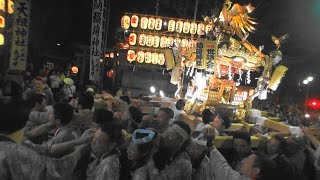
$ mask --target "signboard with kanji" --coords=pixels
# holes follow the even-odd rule
[[[13,28],[13,36],[11,53],[10,58],[10,64],[9,69],[13,70],[17,70],[24,71],[26,68],[27,61],[28,43],[29,26],[30,10],[30,4],[31,0],[17,0],[15,3],[14,19]]]
[[[103,43],[104,45],[103,38],[104,28],[103,24],[105,17],[104,13],[105,7],[105,0],[93,0],[92,15],[92,21],[91,38],[90,59],[90,70],[89,79],[93,81],[99,82],[101,77],[100,66],[100,59],[104,57],[103,50]]]

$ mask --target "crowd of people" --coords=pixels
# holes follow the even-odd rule
[[[0,127],[0,180],[19,179],[29,180],[58,179],[75,179],[100,180],[105,179],[116,180],[120,179],[147,180],[213,180],[246,180],[295,179],[300,180],[316,178],[316,170],[313,162],[317,162],[308,151],[308,144],[305,137],[292,136],[285,138],[280,134],[273,136],[271,140],[263,140],[257,149],[251,149],[251,134],[246,131],[238,131],[233,133],[233,147],[232,152],[228,152],[223,149],[217,149],[214,144],[215,136],[222,136],[227,135],[225,129],[230,128],[231,122],[227,115],[206,109],[199,115],[201,119],[193,131],[184,120],[184,100],[179,100],[173,107],[160,108],[156,115],[144,115],[138,107],[132,105],[130,95],[124,96],[121,90],[117,91],[109,106],[102,108],[94,108],[94,89],[89,89],[84,92],[77,92],[72,79],[68,78],[58,79],[53,72],[47,79],[42,76],[38,76],[31,81],[31,86],[24,89],[18,84],[8,80],[5,75],[0,77],[0,112],[1,116]],[[24,139],[18,137],[19,132],[23,134]],[[51,78],[51,86],[47,84]]]

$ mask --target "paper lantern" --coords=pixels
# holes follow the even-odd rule
[[[136,45],[137,39],[137,34],[133,33],[130,33],[129,38],[129,44],[132,45]]]
[[[110,58],[114,58],[114,53],[112,51],[110,54]]]
[[[155,23],[155,29],[157,30],[161,30],[162,26],[162,19],[160,18],[156,18]]]
[[[144,59],[146,63],[151,63],[152,61],[152,57],[151,52],[145,52],[145,59]]]
[[[5,11],[5,0],[0,0],[0,11],[6,12]]]
[[[158,61],[159,57],[158,53],[152,53],[152,64],[158,64]]]
[[[153,30],[155,26],[155,18],[151,17],[150,17],[148,21],[148,29]]]
[[[183,27],[183,33],[187,33],[186,34],[190,32],[190,23],[188,22],[184,22]]]
[[[183,22],[179,20],[179,21],[176,22],[176,32],[181,33],[183,28]]]
[[[143,51],[139,51],[137,54],[137,62],[139,63],[143,63],[144,62],[145,54]]]
[[[158,58],[158,64],[162,66],[163,65],[165,64],[165,58],[164,53],[159,53]]]
[[[168,25],[168,31],[173,32],[174,32],[176,23],[174,20],[169,20]]]
[[[154,36],[153,39],[153,47],[158,48],[160,43],[160,37],[158,36]]]
[[[148,18],[146,17],[142,17],[140,21],[140,25],[141,29],[147,29],[148,25]]]
[[[174,43],[179,45],[181,43],[181,39],[179,38],[175,38],[174,41]]]
[[[4,45],[4,38],[3,34],[0,33],[0,45]]]
[[[72,65],[71,70],[73,74],[77,74],[78,72],[78,67],[77,66],[73,66]]]
[[[131,25],[133,28],[137,28],[139,23],[139,17],[137,15],[133,15],[131,18]]]
[[[3,16],[0,16],[0,28],[4,28],[5,26],[5,20]]]
[[[208,33],[210,31],[212,31],[212,25],[208,24],[205,26],[205,32]]]
[[[197,32],[198,35],[203,35],[205,31],[205,25],[203,23],[199,23],[198,25]]]
[[[131,62],[135,61],[136,56],[135,51],[132,50],[128,50],[127,56],[127,60],[131,63]]]
[[[168,37],[167,40],[167,44],[166,42],[167,46],[173,46],[174,40],[172,37]]]
[[[189,41],[187,39],[183,39],[181,42],[181,46],[183,47],[187,47],[189,45]]]
[[[147,35],[146,42],[146,46],[151,47],[153,44],[153,36],[151,35]]]
[[[197,23],[193,22],[192,24],[191,22],[190,29],[190,34],[194,34],[193,35],[197,33]]]
[[[140,34],[139,37],[139,45],[141,46],[145,46],[146,44],[146,40],[147,38],[145,34]]]
[[[164,50],[166,61],[166,66],[167,70],[170,70],[174,68],[175,66],[174,54],[172,50],[173,49],[166,49]]]
[[[130,17],[126,15],[124,15],[121,19],[121,27],[124,29],[129,29],[130,25]]]
[[[160,48],[165,48],[168,46],[166,45],[167,37],[166,36],[162,36],[160,39]]]
[[[8,12],[7,10],[8,14],[13,14],[14,12],[14,2],[12,0],[8,0]]]

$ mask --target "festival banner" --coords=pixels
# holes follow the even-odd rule
[[[91,38],[90,59],[90,69],[89,80],[96,81],[94,82],[98,82],[100,81],[101,71],[100,73],[101,66],[100,59],[103,58],[103,44],[104,46],[103,37],[104,29],[105,13],[104,15],[105,9],[105,0],[93,0],[92,13],[92,17]]]
[[[28,43],[29,25],[30,13],[30,8],[31,0],[16,0],[15,3],[14,19],[13,28],[12,49],[11,47],[10,64],[9,69],[12,70],[17,70],[24,71],[26,68],[27,61]]]

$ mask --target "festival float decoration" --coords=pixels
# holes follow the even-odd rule
[[[269,55],[262,53],[263,46],[257,47],[250,43],[246,38],[255,31],[256,22],[250,15],[254,8],[251,4],[241,5],[237,3],[233,3],[229,0],[226,0],[219,15],[210,17],[204,16],[202,21],[193,21],[185,19],[169,18],[156,16],[133,14],[127,14],[131,20],[134,15],[140,20],[140,28],[130,27],[138,37],[136,45],[130,44],[130,49],[134,50],[137,54],[136,63],[165,66],[166,69],[171,71],[171,83],[177,85],[176,98],[182,97],[183,77],[188,76],[192,78],[186,93],[185,97],[188,101],[186,105],[187,112],[192,113],[196,104],[201,107],[223,105],[233,107],[237,109],[250,109],[252,101],[257,97],[260,99],[265,99],[268,91],[275,91],[285,74],[288,68],[281,63],[282,59],[281,45],[289,36],[285,35],[278,38],[274,36],[271,37],[277,47]],[[258,74],[261,76],[257,78],[253,76]],[[199,112],[201,108],[196,108]],[[241,113],[241,119],[244,113]]]

